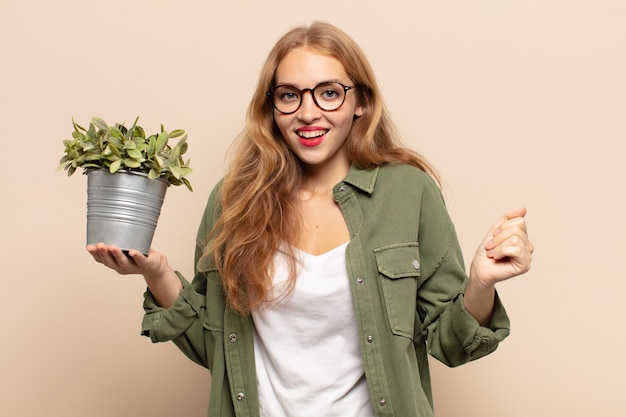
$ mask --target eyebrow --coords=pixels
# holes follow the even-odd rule
[[[316,85],[310,88],[313,88],[318,85],[326,83],[332,83],[334,82],[348,85],[346,82],[340,79],[328,79],[319,82],[315,84]],[[300,89],[297,84],[293,83],[285,82],[283,83],[276,83],[275,82],[274,87],[283,86],[290,86],[295,87]]]

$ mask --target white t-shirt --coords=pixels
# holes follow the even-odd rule
[[[266,417],[374,417],[366,381],[360,351],[357,328],[345,258],[346,243],[322,255],[315,256],[299,251],[300,259],[297,280],[293,293],[279,303],[270,304],[265,308],[252,312],[255,330],[254,337],[255,356],[261,416]],[[283,288],[288,276],[285,255],[279,252],[275,259],[274,289]]]

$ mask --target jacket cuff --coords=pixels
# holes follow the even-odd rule
[[[201,294],[197,293],[185,278],[177,270],[176,273],[182,284],[183,288],[177,300],[173,305],[166,309],[159,306],[148,288],[144,294],[144,299],[143,306],[145,313],[142,323],[141,335],[149,337],[153,343],[169,341],[175,338],[184,332],[192,323],[194,318],[198,316],[200,311],[204,306],[204,298]]]
[[[460,294],[454,302],[452,307],[454,320],[453,325],[454,331],[463,342],[464,349],[473,361],[474,360],[487,355],[495,351],[501,341],[503,341],[510,333],[510,322],[503,305],[497,293],[495,297],[493,314],[489,325],[485,327],[481,326],[474,317],[467,312],[464,306],[464,294]]]

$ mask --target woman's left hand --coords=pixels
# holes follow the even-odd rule
[[[472,261],[470,271],[470,279],[475,280],[485,287],[490,287],[499,282],[524,273],[529,270],[534,248],[528,237],[525,219],[526,208],[522,208],[506,213],[492,226],[479,247]]]

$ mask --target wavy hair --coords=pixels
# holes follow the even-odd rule
[[[220,195],[221,212],[201,257],[213,259],[221,276],[227,305],[240,314],[244,315],[268,302],[280,298],[272,291],[273,259],[276,251],[284,251],[291,261],[289,267],[291,278],[284,296],[292,290],[295,283],[297,264],[294,244],[299,241],[302,225],[296,197],[303,178],[303,171],[300,162],[287,145],[274,121],[274,111],[265,94],[273,83],[276,69],[281,60],[292,50],[305,46],[340,61],[356,87],[357,99],[363,110],[363,115],[355,120],[345,144],[348,156],[352,164],[366,169],[390,163],[404,163],[412,165],[430,174],[438,181],[438,176],[435,170],[421,155],[401,145],[398,133],[385,107],[372,69],[360,47],[344,32],[332,25],[320,21],[307,26],[294,28],[281,37],[270,52],[262,68],[257,86],[248,109],[245,127],[235,144],[233,157],[223,182]]]

